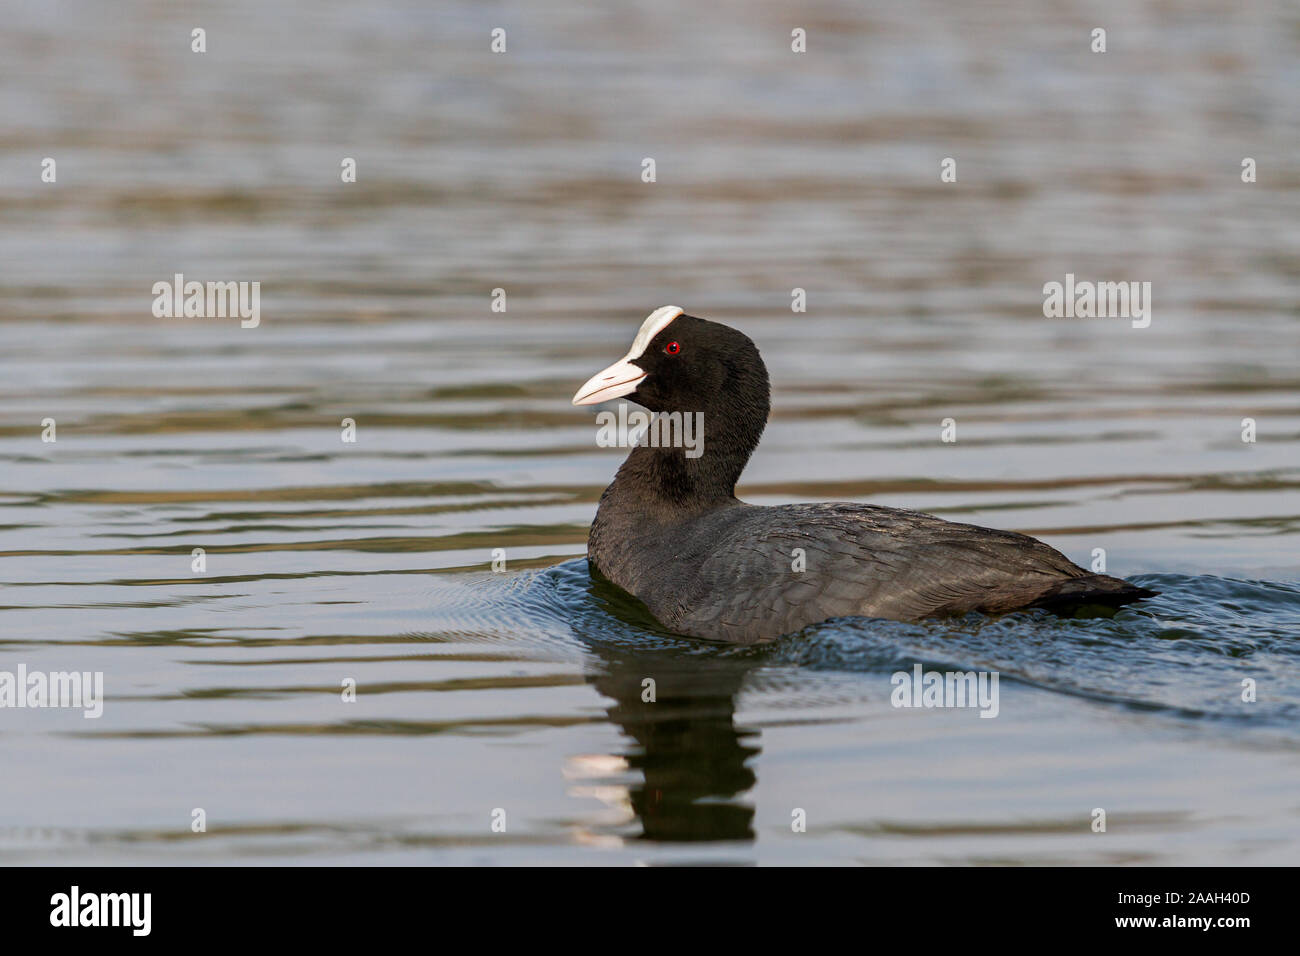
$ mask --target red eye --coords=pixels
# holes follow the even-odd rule
[[[678,342],[672,341],[667,344],[664,350],[667,354],[674,355],[678,354],[680,351],[680,346]]]

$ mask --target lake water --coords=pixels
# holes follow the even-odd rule
[[[15,3],[0,41],[9,78],[0,95],[0,671],[103,671],[105,711],[0,709],[0,863],[414,864],[840,863],[1300,863],[1300,119],[1300,13],[1272,2],[1044,4],[699,4],[243,3]],[[1162,592],[1111,619],[1065,620],[1037,613],[925,623],[834,621],[761,648],[723,647],[666,635],[616,595],[592,587],[583,558],[587,525],[624,452],[597,446],[593,411],[568,404],[579,383],[623,354],[643,316],[666,302],[743,329],[760,347],[774,379],[773,416],[739,493],[755,503],[834,499],[902,506],[1039,536],[1085,566],[1105,548],[1108,570]],[[914,667],[999,671],[1000,714],[891,707],[891,674]],[[261,282],[261,322],[153,317],[151,287],[179,272],[188,279]],[[1043,318],[1043,284],[1065,278],[1152,282],[1152,320]],[[1092,27],[1108,28],[1108,52],[1089,52]],[[507,53],[489,52],[492,28],[506,28]],[[808,53],[790,52],[793,28],[808,30]],[[207,53],[190,52],[192,28],[207,29]],[[357,160],[358,182],[340,182],[342,158]],[[57,182],[40,182],[42,158],[57,160]],[[956,159],[957,182],[939,182],[943,158]],[[807,313],[791,313],[793,288],[807,290]],[[1258,182],[1242,183],[1242,158],[1257,161]]]

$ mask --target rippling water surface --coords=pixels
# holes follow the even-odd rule
[[[1300,863],[1300,277],[1300,18],[1269,2],[1061,4],[649,4],[331,3],[19,3],[0,39],[12,80],[0,96],[0,670],[103,670],[108,701],[98,721],[64,710],[0,710],[0,861],[137,863]],[[744,329],[761,348],[774,380],[774,414],[740,491],[755,503],[847,498],[1039,535],[1083,565],[1102,547],[1110,570],[1161,592],[1109,619],[1064,620],[1039,612],[916,624],[840,619],[756,649],[717,646],[666,635],[631,602],[592,584],[581,556],[596,501],[623,453],[596,447],[592,411],[568,405],[576,385],[620,355],[646,312],[668,301]],[[890,707],[890,674],[914,666],[1000,672],[1000,714]],[[1153,322],[1042,318],[1042,285],[1066,276],[1153,283]],[[151,316],[153,282],[186,278],[262,282],[262,325]],[[1087,52],[1093,21],[1109,27],[1109,53]],[[809,30],[809,53],[788,52],[792,27]],[[507,55],[487,52],[494,26],[508,29]],[[358,159],[358,183],[339,183],[341,157]],[[957,158],[958,182],[938,183],[939,160]],[[193,26],[208,29],[208,54],[188,51]],[[807,289],[808,313],[790,313],[792,288]],[[58,160],[56,184],[38,180],[44,156]],[[1242,157],[1258,161],[1259,182],[1241,183]],[[507,290],[508,312],[488,311],[493,288]],[[645,156],[657,159],[657,183],[639,181]],[[1091,832],[1093,808],[1107,810],[1107,833]],[[950,416],[959,441],[938,440]]]

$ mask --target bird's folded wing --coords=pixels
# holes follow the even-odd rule
[[[683,592],[664,596],[659,618],[684,633],[741,641],[766,640],[833,617],[852,615],[877,616],[903,620],[976,609],[992,611],[1027,605],[1062,581],[1085,573],[1053,548],[1024,535],[949,522],[921,513],[849,503],[827,503],[754,509],[721,528],[709,552],[697,556],[698,572]]]

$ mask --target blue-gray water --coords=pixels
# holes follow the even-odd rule
[[[1293,7],[1254,0],[1189,4],[722,4],[141,3],[15,3],[0,38],[0,670],[103,670],[108,701],[98,721],[69,710],[0,709],[0,863],[1300,863],[1300,314],[1299,17]],[[755,502],[866,500],[1037,535],[1086,566],[1103,547],[1109,570],[1162,592],[1110,619],[1064,620],[1040,613],[923,624],[836,620],[762,648],[728,648],[668,636],[586,576],[585,530],[623,452],[596,447],[593,411],[568,405],[576,386],[623,353],[644,314],[667,302],[740,327],[759,344],[774,379],[774,415],[739,492]],[[892,708],[889,675],[915,665],[1000,672],[1000,713]],[[262,282],[262,324],[152,317],[151,286],[180,272],[193,279]],[[1152,321],[1043,318],[1042,285],[1065,277],[1152,282]],[[1088,51],[1093,26],[1108,28],[1108,52]],[[493,27],[507,29],[507,53],[488,51]],[[808,53],[790,52],[792,28],[808,30]],[[193,27],[207,29],[208,53],[189,51]],[[358,182],[340,182],[342,157],[357,159]],[[938,181],[943,158],[957,159],[957,183]],[[40,182],[42,158],[57,159],[57,182]],[[1257,160],[1258,182],[1241,182],[1242,158]],[[808,312],[790,312],[794,287],[807,290]],[[490,312],[492,289],[506,289],[507,312]],[[657,183],[641,182],[643,158],[656,159]]]

